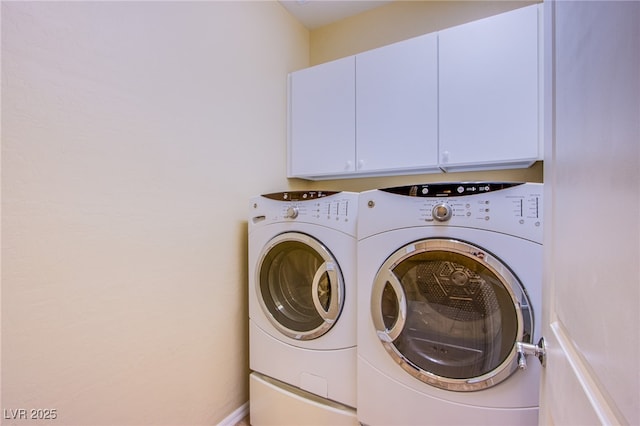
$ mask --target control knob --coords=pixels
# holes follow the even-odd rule
[[[450,206],[445,203],[440,203],[433,207],[432,211],[432,215],[435,220],[442,222],[448,221],[451,217],[453,212]]]
[[[295,219],[298,215],[299,213],[298,208],[294,206],[289,206],[286,211],[285,218]]]

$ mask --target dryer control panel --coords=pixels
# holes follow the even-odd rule
[[[351,235],[355,235],[357,221],[358,193],[334,191],[288,191],[262,195],[252,198],[250,202],[250,225],[264,225],[274,223],[311,223],[340,230]]]
[[[464,183],[439,183],[398,187],[362,192],[361,197],[360,215],[367,220],[360,220],[359,235],[365,236],[386,230],[404,227],[432,225],[466,227],[496,231],[524,238],[538,242],[542,242],[543,198],[543,185],[538,183],[462,182]]]

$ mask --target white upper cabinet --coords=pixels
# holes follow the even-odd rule
[[[438,107],[437,64],[437,37],[436,33],[418,37],[356,55],[356,168],[359,173],[393,172],[399,174],[414,171],[438,171],[438,132],[437,111]]]
[[[437,136],[437,34],[426,35],[299,71],[290,74],[290,90],[289,177],[317,179],[438,171]]]
[[[538,5],[533,5],[445,30],[439,32],[439,131],[440,165],[445,170],[471,170],[526,167],[541,158],[539,111],[539,68]]]
[[[349,57],[291,73],[289,79],[288,177],[322,179],[419,173],[527,167],[542,158],[541,137],[541,66],[539,46],[539,5],[533,5],[484,19],[389,45]]]
[[[289,74],[289,115],[288,176],[293,177],[319,178],[335,176],[353,172],[355,167],[355,57],[344,58]]]

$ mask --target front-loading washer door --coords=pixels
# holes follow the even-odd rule
[[[344,286],[342,274],[338,264],[327,248],[313,237],[299,232],[286,232],[275,237],[267,243],[261,254],[256,273],[257,295],[261,306],[270,322],[284,335],[297,340],[309,340],[319,337],[328,332],[337,320],[342,310],[344,298]]]
[[[525,290],[510,269],[487,251],[464,241],[448,239],[426,239],[406,245],[394,252],[379,269],[373,284],[371,306],[372,319],[378,336],[387,351],[404,370],[424,382],[442,389],[461,391],[473,391],[487,388],[497,384],[513,373],[518,365],[518,342],[530,343],[532,336],[533,317]]]

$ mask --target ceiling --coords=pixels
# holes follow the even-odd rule
[[[280,0],[281,4],[308,29],[312,30],[360,13],[383,5],[389,3],[394,0]]]

